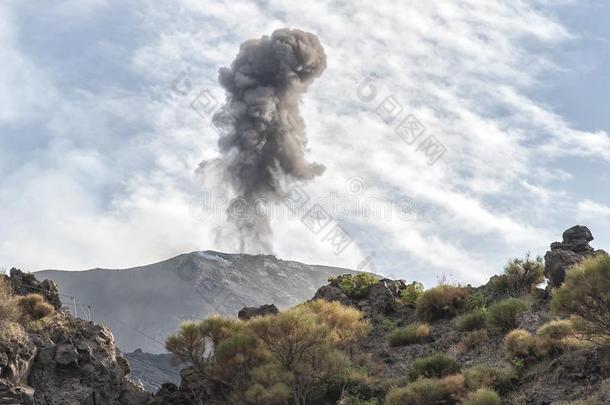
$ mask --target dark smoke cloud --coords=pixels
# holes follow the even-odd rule
[[[219,146],[222,157],[213,165],[221,168],[223,175],[239,199],[237,216],[235,206],[228,208],[230,222],[235,226],[240,238],[240,250],[271,252],[271,230],[268,216],[261,212],[256,215],[243,215],[243,211],[251,209],[261,200],[275,203],[285,196],[287,184],[310,179],[323,173],[326,168],[320,164],[307,162],[305,158],[305,148],[307,141],[304,121],[299,112],[300,95],[304,93],[315,78],[319,77],[326,68],[326,55],[316,35],[296,29],[278,29],[270,36],[249,40],[243,43],[237,56],[229,68],[220,68],[219,81],[227,93],[226,103],[213,119],[214,125],[222,130]]]

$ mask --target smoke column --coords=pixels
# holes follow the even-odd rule
[[[326,69],[326,55],[316,35],[296,29],[278,29],[268,36],[244,42],[230,67],[221,68],[219,72],[219,82],[227,92],[225,105],[213,117],[214,125],[221,129],[222,134],[219,140],[220,157],[213,165],[221,169],[223,178],[238,198],[232,202],[242,206],[229,206],[227,210],[229,220],[239,235],[240,251],[254,251],[262,253],[270,253],[272,249],[271,237],[272,233],[268,216],[262,211],[252,216],[252,210],[259,202],[276,203],[285,196],[287,185],[314,178],[324,172],[325,166],[305,161],[305,148],[307,141],[304,121],[299,112],[300,95],[306,92],[309,85]]]

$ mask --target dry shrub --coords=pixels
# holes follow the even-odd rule
[[[487,388],[500,389],[509,386],[513,380],[517,378],[516,373],[513,368],[506,368],[483,366],[475,366],[464,370],[463,375],[464,375],[466,387],[470,390],[476,390],[482,388]]]
[[[540,357],[546,355],[547,349],[544,341],[537,336],[533,336],[527,331],[523,329],[515,329],[507,334],[504,339],[504,346],[505,352],[508,358],[522,358],[524,359],[532,357]]]
[[[17,305],[11,289],[4,277],[5,276],[0,275],[0,322],[10,322],[19,320],[21,314]]]
[[[416,323],[394,329],[388,336],[388,340],[391,346],[400,346],[423,342],[429,335],[430,331],[429,325],[425,323]]]
[[[462,348],[467,351],[471,350],[480,345],[486,342],[489,338],[488,332],[485,330],[476,330],[465,334],[460,341]]]
[[[203,321],[183,324],[179,332],[166,340],[166,347],[180,362],[193,366],[197,372],[215,384],[226,403],[284,404],[288,402],[301,404],[314,403],[328,394],[333,395],[333,385],[337,379],[346,379],[353,364],[349,355],[351,351],[349,345],[369,331],[369,325],[359,310],[336,303],[320,300],[302,304],[273,316],[254,317],[246,322],[219,317],[213,317]],[[340,398],[332,398],[335,402]]]
[[[56,311],[53,306],[47,302],[43,296],[39,294],[29,294],[25,296],[21,296],[17,298],[17,306],[18,306],[24,321],[36,321],[51,315]]]
[[[292,394],[289,384],[293,383],[293,375],[280,367],[280,366],[271,362],[260,367],[253,369],[250,375],[252,381],[251,385],[244,394],[246,400],[253,404],[270,405],[275,404],[282,405],[288,402]]]
[[[289,386],[281,381],[269,386],[264,386],[255,382],[244,394],[244,397],[249,403],[263,405],[285,405],[290,399],[292,394]]]
[[[469,394],[467,398],[463,403],[465,405],[501,405],[501,399],[499,395],[494,391],[486,388],[482,388],[478,390]]]
[[[424,292],[418,299],[416,305],[416,310],[418,318],[429,321],[447,318],[452,318],[461,313],[465,310],[469,295],[469,291],[465,288],[457,286],[445,285],[440,285]]]
[[[319,321],[331,328],[332,331],[331,336],[335,344],[339,344],[343,347],[347,346],[353,343],[360,337],[367,333],[370,329],[370,324],[366,321],[364,321],[362,312],[355,308],[344,305],[338,302],[331,302],[324,300],[316,300],[302,304],[307,310],[313,312],[317,317]]]
[[[0,327],[0,341],[5,342],[11,341],[19,343],[23,343],[28,339],[27,334],[23,327],[18,323],[11,321],[2,321]]]
[[[433,355],[420,358],[412,362],[409,374],[410,381],[414,381],[420,377],[435,378],[439,378],[459,373],[461,368],[459,364],[454,359],[443,354],[438,353]]]
[[[433,378],[423,378],[409,384],[405,387],[391,389],[385,399],[385,405],[419,405],[442,404],[456,404],[465,394],[464,376],[458,374],[445,377],[441,379]]]
[[[537,334],[544,342],[550,351],[559,351],[569,346],[574,346],[574,340],[573,337],[575,332],[573,323],[569,320],[557,320],[549,322],[538,329]]]
[[[537,332],[538,335],[546,339],[555,340],[561,340],[570,336],[574,335],[574,329],[571,320],[554,320],[556,321],[551,321],[540,327]]]

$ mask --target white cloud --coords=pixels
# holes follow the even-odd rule
[[[601,218],[606,219],[610,219],[610,206],[602,204],[589,200],[583,200],[578,203],[577,207],[578,215],[583,218],[588,219],[594,219],[598,220]]]
[[[18,49],[18,39],[20,27],[16,26],[15,17],[9,4],[3,1],[0,5],[0,59],[4,61],[0,66],[0,124],[11,125],[34,121],[44,116],[45,109],[55,101],[55,90],[53,84],[47,77],[44,71],[34,63]]]
[[[0,5],[0,38],[8,64],[0,68],[0,98],[0,125],[20,123],[18,137],[28,133],[27,124],[40,123],[31,146],[4,138],[0,156],[21,156],[0,182],[0,218],[9,236],[0,245],[0,259],[31,268],[55,267],[72,268],[137,265],[195,249],[230,249],[214,240],[214,229],[223,222],[221,216],[198,221],[188,216],[190,202],[199,186],[193,172],[200,160],[215,157],[217,134],[209,125],[209,117],[200,117],[188,106],[201,89],[209,89],[219,101],[223,95],[216,82],[218,66],[230,63],[242,41],[287,25],[317,32],[328,54],[328,69],[303,99],[302,111],[308,125],[310,159],[329,166],[326,175],[304,186],[314,196],[345,193],[345,181],[356,175],[366,180],[368,192],[393,201],[409,195],[420,209],[428,211],[417,221],[364,221],[360,218],[345,218],[339,222],[352,232],[354,244],[340,257],[297,221],[274,220],[277,254],[284,258],[354,267],[375,250],[377,269],[388,274],[416,276],[430,284],[436,275],[446,272],[461,280],[481,282],[497,271],[508,255],[543,248],[555,237],[550,230],[563,226],[541,216],[541,211],[564,215],[572,195],[566,184],[575,175],[567,168],[555,168],[557,158],[575,156],[610,161],[608,133],[577,130],[551,109],[528,96],[549,71],[558,69],[542,50],[572,39],[572,34],[550,17],[553,5],[545,1],[532,2],[459,0],[442,2],[402,1],[297,3],[272,0],[266,3],[181,0],[168,3],[136,1],[121,3],[93,0],[87,2],[63,1],[59,10],[19,8],[18,2]],[[113,66],[108,76],[99,77],[91,61],[79,58],[56,61],[64,75],[59,86],[32,59],[55,61],[53,53],[32,56],[13,15],[19,13],[64,13],[72,22],[93,21],[93,15],[123,15],[125,25],[84,32],[100,52],[94,64]],[[445,156],[433,166],[428,166],[425,154],[406,144],[374,111],[387,96],[394,96],[406,113],[414,114],[447,148]],[[364,103],[355,94],[359,82],[372,75],[378,93],[374,102]],[[170,88],[180,72],[188,73],[190,94],[182,97]],[[113,30],[133,32],[133,37],[105,38]],[[79,81],[70,76],[75,72],[102,81]],[[595,203],[584,201],[578,210],[588,212]],[[118,51],[100,45],[116,41]],[[70,42],[54,45],[69,50]]]

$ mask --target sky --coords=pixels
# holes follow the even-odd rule
[[[403,1],[235,1],[177,0],[158,2],[139,0],[60,0],[41,2],[5,0],[0,3],[0,169],[0,266],[29,270],[54,269],[123,268],[157,262],[185,252],[201,250],[237,251],[236,245],[217,235],[226,221],[220,184],[195,173],[199,162],[218,157],[218,132],[211,123],[212,113],[223,103],[224,93],[217,81],[218,68],[231,64],[242,42],[287,26],[316,33],[326,51],[328,67],[301,99],[301,112],[307,126],[307,159],[327,166],[325,174],[296,188],[306,199],[305,209],[320,205],[330,220],[324,229],[316,229],[284,206],[270,207],[275,255],[283,259],[361,269],[433,285],[440,280],[479,284],[500,271],[508,259],[526,254],[542,255],[564,230],[578,223],[591,227],[597,248],[610,248],[610,120],[606,99],[610,89],[610,4],[600,0],[450,0],[439,2]],[[332,235],[340,230],[340,243]]]

